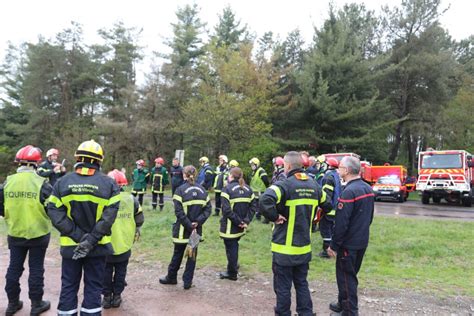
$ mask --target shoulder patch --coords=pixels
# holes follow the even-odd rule
[[[344,205],[342,202],[339,202],[337,206],[338,209],[342,209]]]

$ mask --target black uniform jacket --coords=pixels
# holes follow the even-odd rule
[[[335,223],[335,231],[330,245],[331,249],[336,251],[341,248],[354,250],[367,248],[369,238],[369,227],[373,220],[374,208],[374,194],[371,187],[361,179],[359,178],[348,182],[343,190],[337,207]]]
[[[57,228],[61,235],[69,237],[76,243],[80,242],[83,237],[88,239],[95,247],[87,256],[101,256],[113,254],[113,250],[110,243],[98,244],[104,236],[110,236],[111,232],[111,227],[115,220],[119,208],[120,198],[119,194],[120,190],[115,181],[104,174],[100,171],[98,166],[93,164],[79,163],[75,167],[75,172],[70,173],[59,179],[54,186],[48,207],[48,214],[50,217],[53,225]],[[66,258],[71,258],[76,245],[71,245],[65,246],[61,241],[61,255]]]
[[[260,197],[260,210],[263,215],[271,221],[276,221],[280,214],[287,219],[284,223],[275,225],[273,232],[272,243],[273,260],[278,264],[284,266],[294,266],[308,263],[311,259],[311,228],[317,207],[321,207],[325,210],[331,209],[331,204],[326,201],[326,195],[318,184],[301,169],[295,169],[288,172],[286,180],[278,181],[267,189],[264,194]]]
[[[54,167],[53,163],[48,160],[45,160],[44,162],[40,164],[37,171],[38,175],[49,179],[49,183],[53,186],[59,178],[65,175],[65,172],[61,172],[57,173],[54,172]]]
[[[177,220],[173,225],[172,235],[174,243],[188,243],[189,237],[193,230],[192,223],[197,222],[198,224],[197,229],[197,233],[202,236],[202,226],[210,216],[212,207],[210,201],[207,191],[204,187],[198,184],[192,185],[186,182],[176,189],[173,199]]]
[[[234,180],[226,186],[222,191],[221,195],[222,211],[223,216],[220,221],[220,236],[223,238],[237,238],[245,234],[244,229],[238,226],[243,223],[249,224],[258,208],[257,201],[250,187],[245,184],[242,189],[237,180]]]

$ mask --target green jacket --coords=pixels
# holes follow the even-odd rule
[[[157,193],[163,193],[165,185],[169,184],[168,172],[166,168],[162,166],[160,167],[153,167],[151,173],[151,178],[152,192]]]
[[[147,168],[144,168],[140,169],[136,169],[133,171],[132,178],[133,184],[132,188],[132,192],[142,191],[146,191],[146,189],[148,181],[150,174],[148,169]]]

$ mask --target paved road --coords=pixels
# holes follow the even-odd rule
[[[445,202],[440,204],[432,204],[424,205],[419,201],[409,201],[402,203],[386,201],[376,201],[375,211],[377,215],[406,217],[419,218],[419,219],[426,218],[451,220],[474,221],[474,207],[465,207],[458,205],[450,205]],[[170,197],[165,196],[165,201],[171,201]],[[146,197],[151,197],[151,195],[147,193]]]
[[[422,218],[455,219],[466,221],[474,221],[474,207],[469,208],[456,205],[448,205],[447,203],[422,205],[421,201],[408,201],[404,203],[390,202],[376,202],[375,210],[376,214],[384,215],[405,217]]]

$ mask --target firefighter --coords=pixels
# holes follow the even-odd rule
[[[152,204],[153,210],[156,210],[157,204],[157,199],[159,195],[159,207],[161,212],[164,207],[164,190],[166,185],[169,184],[168,172],[164,166],[164,159],[161,157],[157,157],[155,160],[155,167],[153,167],[151,171],[152,181]]]
[[[324,176],[324,174],[327,168],[326,159],[327,158],[323,155],[321,155],[316,158],[316,166],[317,172],[315,176],[315,179],[317,183],[321,186],[322,186],[322,180]]]
[[[358,315],[358,305],[357,290],[358,282],[357,275],[360,269],[369,239],[369,228],[372,222],[374,213],[374,194],[371,187],[360,178],[360,160],[354,157],[346,156],[341,161],[338,170],[342,179],[346,182],[337,206],[336,219],[336,228],[328,251],[329,255],[336,258],[336,276],[338,288],[338,301],[331,303],[329,307],[332,311],[346,315]]]
[[[128,192],[124,192],[124,187],[129,184],[125,175],[120,170],[115,169],[107,174],[120,186],[120,205],[116,219],[111,230],[111,243],[113,247],[114,253],[106,257],[106,263],[102,294],[104,295],[102,302],[102,306],[104,309],[120,307],[122,300],[121,294],[124,289],[128,263],[131,255],[131,249],[134,242],[140,235],[140,228],[144,222],[144,216],[137,199]]]
[[[64,166],[56,161],[58,160],[59,152],[56,148],[52,148],[47,151],[46,155],[47,159],[42,163],[39,166],[37,171],[40,176],[50,179],[49,180],[52,187],[58,179],[66,174],[66,170]]]
[[[196,182],[196,168],[191,165],[184,167],[183,175],[186,182],[177,189],[173,198],[175,212],[177,219],[173,226],[173,234],[174,252],[169,266],[167,275],[159,279],[160,284],[177,284],[177,273],[180,267],[191,233],[195,230],[198,234],[202,236],[203,225],[211,214],[212,208],[209,197],[205,188]],[[188,257],[183,275],[183,286],[185,290],[191,289],[197,256],[197,248],[194,258]]]
[[[316,178],[316,175],[318,172],[319,167],[317,167],[317,161],[315,156],[310,156],[309,159],[309,166],[306,170],[307,174],[313,178]]]
[[[322,180],[322,189],[326,194],[328,200],[331,204],[331,208],[328,213],[321,212],[319,223],[319,228],[323,243],[322,250],[319,254],[319,257],[325,258],[329,258],[327,251],[331,241],[334,230],[336,211],[338,201],[341,191],[341,181],[337,171],[339,163],[337,159],[333,158],[326,159],[327,169]]]
[[[183,174],[183,170],[182,166],[181,166],[178,158],[173,158],[172,165],[170,171],[171,177],[172,195],[174,195],[175,191],[178,187],[184,183]]]
[[[16,174],[8,176],[6,181],[0,189],[0,216],[4,217],[7,226],[8,242],[8,247],[10,251],[10,261],[7,271],[5,289],[8,299],[8,305],[4,315],[13,315],[24,306],[20,298],[20,285],[19,281],[24,269],[24,262],[28,253],[29,275],[28,279],[29,291],[29,297],[31,301],[31,315],[39,315],[50,308],[50,302],[42,300],[44,292],[44,261],[47,247],[50,239],[51,223],[46,211],[45,203],[52,191],[51,185],[42,177],[36,174],[37,165],[41,159],[41,149],[29,145],[20,149],[15,156],[15,161],[19,166]]]
[[[280,156],[276,156],[278,157],[273,158],[273,162],[274,168],[271,184],[273,184],[277,181],[279,181],[285,179],[286,177],[284,170],[284,161],[282,157]]]
[[[198,184],[203,186],[206,190],[210,190],[212,187],[214,179],[215,174],[211,167],[209,163],[209,159],[204,156],[199,159],[199,161],[201,168],[197,178],[197,182]]]
[[[143,159],[139,159],[136,163],[136,168],[133,172],[132,177],[133,184],[131,193],[136,197],[138,196],[138,200],[141,207],[143,204],[143,199],[146,192],[147,185],[150,175],[149,171],[145,166],[145,162]]]
[[[120,189],[113,179],[108,177],[99,170],[104,157],[102,147],[92,139],[80,144],[75,153],[76,161],[75,170],[61,178],[55,185],[48,206],[48,213],[53,224],[61,234],[60,241],[62,261],[61,290],[58,306],[58,315],[77,315],[78,303],[78,293],[83,273],[84,277],[84,297],[79,314],[91,316],[101,315],[101,295],[106,263],[106,256],[113,254],[110,233],[120,205]]]
[[[246,232],[246,230],[252,219],[258,207],[257,202],[253,193],[249,186],[245,184],[243,177],[243,173],[241,169],[237,167],[233,167],[230,171],[228,178],[229,183],[222,191],[221,197],[222,199],[222,217],[220,221],[220,236],[224,241],[228,263],[227,266],[227,271],[219,273],[221,279],[237,280],[238,274],[238,262],[239,240]]]
[[[295,284],[297,306],[296,311],[298,315],[313,315],[313,306],[307,280],[308,269],[311,258],[311,228],[316,209],[319,205],[325,209],[331,208],[326,202],[326,195],[303,170],[301,154],[292,150],[284,156],[284,166],[287,178],[270,186],[260,198],[259,204],[262,215],[275,223],[273,232],[271,248],[273,253],[272,268],[274,276],[274,289],[276,297],[275,315],[291,315],[291,286]]]
[[[229,169],[228,162],[228,157],[225,155],[220,155],[219,158],[219,166],[216,167],[215,177],[214,181],[215,203],[215,211],[214,215],[218,217],[221,210],[221,197],[220,199],[221,192],[224,186],[224,178],[227,178]]]
[[[249,163],[252,169],[252,173],[250,182],[250,186],[253,191],[255,195],[257,200],[261,194],[265,191],[269,184],[268,176],[266,172],[260,165],[260,160],[255,157],[250,159]],[[261,215],[258,210],[256,214],[256,219],[259,220],[261,219]],[[264,219],[263,223],[268,223],[268,221]]]
[[[310,166],[309,153],[306,151],[301,151],[300,153],[302,157],[303,170],[304,168],[305,172]]]

